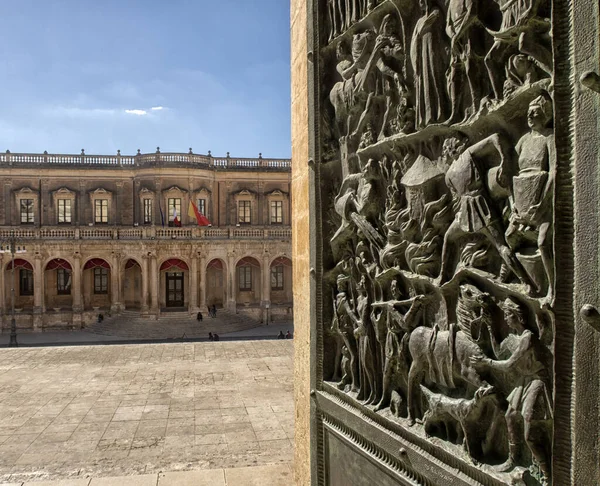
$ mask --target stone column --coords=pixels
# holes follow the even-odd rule
[[[227,285],[228,297],[226,306],[229,311],[236,312],[236,280],[235,253],[229,251],[227,261]]]
[[[271,288],[270,283],[270,267],[269,263],[270,257],[268,253],[263,254],[263,260],[261,272],[262,280],[262,292],[261,297],[263,310],[264,314],[263,321],[268,324],[268,320],[270,303],[270,292]]]
[[[112,220],[117,225],[121,225],[123,220],[123,216],[122,205],[123,207],[122,197],[124,182],[122,181],[116,181],[116,187],[115,204],[113,208],[114,216]]]
[[[198,258],[194,251],[191,257],[191,264],[189,280],[189,291],[188,308],[189,312],[194,313],[198,313]]]
[[[34,256],[34,295],[33,318],[33,326],[34,330],[39,330],[42,326],[42,316],[44,309],[44,284],[43,279],[44,277],[42,267],[42,256],[38,251]]]
[[[72,280],[71,284],[72,298],[72,314],[73,312],[72,323],[74,328],[82,328],[82,314],[83,310],[82,293],[82,281],[81,256],[78,252],[73,256],[72,263],[72,267],[71,276]]]
[[[118,256],[116,256],[112,259],[112,263],[110,273],[111,297],[111,313],[118,313],[120,308],[120,260]]]
[[[157,255],[155,254],[151,254],[149,263],[151,271],[150,274],[151,303],[150,313],[157,317],[158,317],[159,313],[159,273]]]
[[[207,309],[206,308],[207,281],[206,262],[206,258],[203,254],[200,259],[200,302],[199,306],[201,310]]]
[[[79,197],[76,203],[77,219],[77,225],[82,226],[86,225],[85,216],[85,206],[87,201],[86,196],[86,182],[80,179],[80,186]],[[92,222],[93,218],[92,219],[88,222]]]
[[[142,294],[141,309],[141,313],[145,315],[147,314],[149,309],[148,304],[149,278],[149,259],[148,255],[142,255],[142,267],[141,271],[142,275]]]
[[[156,225],[161,225],[161,220],[160,211],[159,207],[163,209],[163,213],[165,217],[165,224],[167,224],[168,219],[166,213],[165,215],[166,208],[164,208],[161,200],[162,198],[162,184],[161,179],[157,178],[155,180],[155,194],[154,211],[153,218]]]
[[[5,225],[13,225],[14,221],[13,222],[12,209],[14,205],[13,201],[12,186],[12,179],[4,179],[4,213]]]

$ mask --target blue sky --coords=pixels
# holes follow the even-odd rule
[[[289,1],[282,0],[2,0],[2,26],[0,33],[0,151],[20,152],[79,153],[83,147],[87,153],[110,154],[120,149],[123,154],[134,154],[139,147],[143,152],[166,151],[206,153],[209,149],[215,155],[247,156],[290,157]]]

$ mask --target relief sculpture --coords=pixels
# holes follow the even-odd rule
[[[332,154],[322,163],[332,182],[322,186],[324,225],[325,322],[326,326],[324,380],[350,401],[434,444],[441,444],[459,460],[504,484],[551,485],[552,480],[554,271],[553,227],[556,150],[554,143],[550,14],[547,1],[479,0],[331,0],[325,3],[328,24],[321,55],[328,83],[323,98],[325,132],[334,136],[323,142],[323,153]]]

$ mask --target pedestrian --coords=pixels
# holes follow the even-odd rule
[[[292,339],[292,335],[289,330],[288,330],[285,336],[285,339]]]
[[[214,340],[214,341],[218,341],[220,340],[219,335],[215,333],[213,336]]]
[[[210,341],[214,341],[214,337],[212,333],[213,332],[209,332],[208,337]]]
[[[203,316],[201,312],[198,312],[197,315],[197,320],[201,322],[202,320],[203,322]]]
[[[280,339],[284,339],[285,337],[285,336],[282,330],[280,330],[278,335],[277,338]]]
[[[213,317],[217,318],[215,317],[217,317],[217,312],[216,305],[213,305]]]

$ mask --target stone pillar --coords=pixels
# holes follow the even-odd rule
[[[270,302],[270,292],[271,288],[270,283],[270,268],[269,261],[270,259],[269,254],[265,253],[263,256],[263,261],[261,270],[262,282],[261,304],[263,308],[263,321],[268,325],[268,321]]]
[[[42,316],[44,309],[44,288],[42,264],[42,256],[39,252],[34,255],[34,295],[33,318],[33,329],[37,330],[41,329],[43,325],[42,320]]]
[[[87,199],[86,198],[86,182],[80,179],[80,186],[79,197],[76,203],[77,225],[81,226],[86,225],[86,223],[92,222],[93,218],[88,222],[85,221],[85,207]]]
[[[227,289],[228,297],[226,307],[229,311],[236,312],[236,281],[235,252],[229,252],[227,262]]]
[[[110,306],[111,313],[118,313],[120,306],[120,268],[119,259],[116,255],[112,260],[112,263],[110,273],[111,297],[111,308]]]
[[[82,317],[83,308],[82,295],[82,282],[81,255],[77,253],[73,256],[72,263],[72,267],[71,276],[72,280],[71,284],[72,298],[72,323],[74,328],[83,328]]]
[[[200,301],[199,306],[201,310],[207,309],[206,307],[207,283],[206,258],[203,254],[200,259]]]
[[[190,313],[198,313],[198,259],[197,255],[193,252],[191,259],[191,265],[189,279],[189,290],[188,309]]]
[[[148,304],[149,280],[150,282],[149,273],[149,262],[150,258],[146,255],[143,255],[142,260],[142,270],[141,268],[142,276],[142,291],[141,312],[143,315],[147,314],[149,309]]]
[[[153,218],[156,225],[161,225],[161,221],[160,208],[162,208],[165,219],[165,226],[169,220],[166,214],[166,209],[162,203],[161,198],[162,200],[162,184],[161,179],[157,178],[155,180],[155,194],[154,211]]]
[[[122,205],[123,207],[122,197],[124,182],[122,181],[116,181],[116,188],[115,203],[113,207],[114,214],[114,218],[112,220],[117,225],[121,225],[123,221],[123,216]]]
[[[4,317],[6,313],[5,310],[6,305],[5,290],[5,262],[2,254],[0,254],[0,332],[4,326]]]
[[[159,313],[159,273],[157,255],[151,254],[149,263],[151,271],[150,272],[151,304],[150,313],[157,317],[158,317]]]

